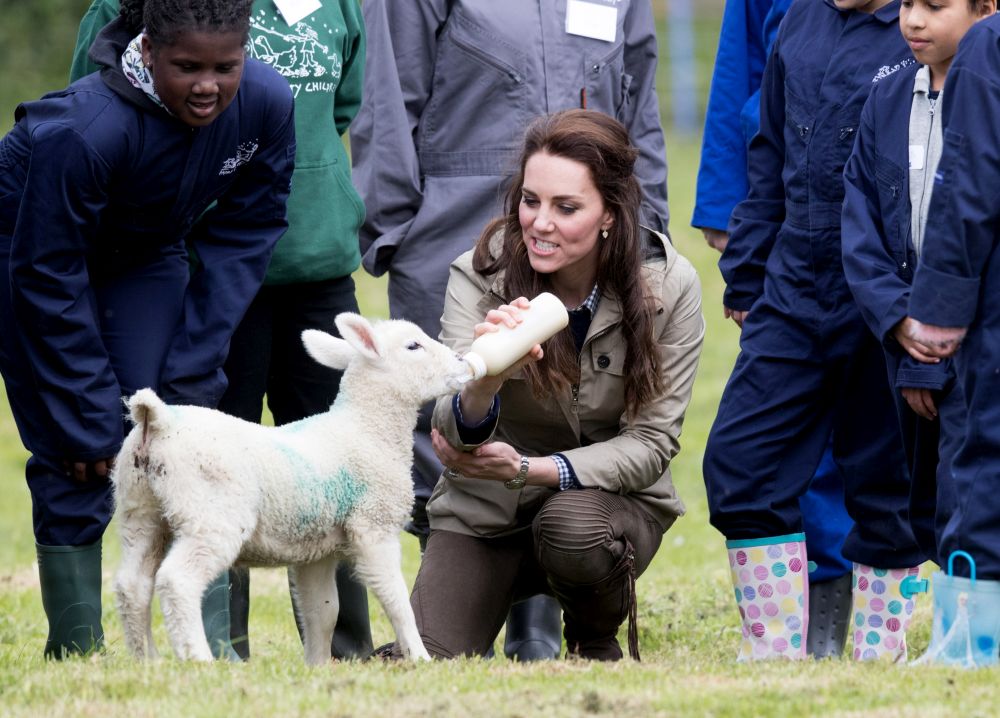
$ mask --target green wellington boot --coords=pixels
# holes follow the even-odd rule
[[[202,599],[202,617],[206,635],[212,654],[217,658],[240,663],[241,659],[233,647],[230,638],[230,594],[229,571],[225,570],[211,582],[206,589]]]
[[[42,601],[49,625],[49,632],[44,651],[46,657],[60,660],[71,654],[88,655],[103,647],[104,632],[101,623],[101,541],[87,546],[50,546],[36,545]]]

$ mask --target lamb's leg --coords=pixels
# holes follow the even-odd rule
[[[159,594],[167,631],[174,651],[178,658],[211,661],[213,657],[205,633],[201,618],[201,604],[203,595],[210,582],[224,570],[229,568],[238,555],[239,547],[225,537],[218,535],[199,534],[195,537],[175,535],[175,539],[160,567],[156,577],[156,589]]]
[[[352,549],[356,556],[356,574],[375,594],[390,620],[403,655],[413,660],[431,660],[420,638],[416,625],[401,567],[401,552],[398,536],[383,537],[373,542],[373,536],[360,536],[352,542]]]
[[[288,571],[290,588],[293,592],[302,625],[303,642],[306,662],[311,665],[319,665],[331,660],[331,644],[339,610],[339,601],[336,583],[337,559],[332,555],[311,563],[289,566]]]
[[[151,607],[154,585],[154,577],[164,557],[168,528],[156,512],[143,507],[122,511],[120,518],[120,536],[122,544],[122,560],[114,582],[119,611],[122,619],[126,646],[131,654],[139,658],[154,658],[158,655],[152,638],[151,619]]]

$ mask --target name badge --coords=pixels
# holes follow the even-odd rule
[[[609,42],[615,42],[617,31],[617,24],[618,8],[585,0],[567,0],[566,15],[566,33]]]
[[[273,0],[286,23],[290,26],[294,25],[317,10],[322,7],[320,0]]]
[[[909,145],[909,170],[924,170],[925,152],[925,147],[921,145]]]

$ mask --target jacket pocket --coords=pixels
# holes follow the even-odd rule
[[[508,42],[483,28],[456,10],[452,14],[440,36],[429,101],[421,118],[419,131],[421,150],[446,149],[450,151],[506,147],[513,144],[528,120],[526,79],[527,57]],[[468,118],[482,116],[484,106],[505,119],[503,123],[470,123]]]
[[[903,229],[909,225],[908,218],[902,216],[905,199],[908,195],[908,188],[905,184],[906,175],[896,163],[884,157],[877,157],[875,165],[875,177],[879,206],[886,242],[901,276],[912,277],[912,268],[909,262],[908,232]]]
[[[628,108],[628,90],[631,84],[632,78],[624,72],[624,42],[616,45],[611,51],[596,57],[585,57],[583,73],[587,95],[587,108],[601,111],[626,124]]]

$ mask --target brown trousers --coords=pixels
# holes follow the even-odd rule
[[[446,658],[464,655],[483,655],[488,651],[503,625],[511,604],[541,592],[556,596],[563,608],[568,651],[587,657],[612,660],[623,657],[615,637],[634,600],[634,579],[647,568],[660,544],[664,529],[632,498],[595,489],[559,491],[544,503],[529,529],[499,538],[483,538],[432,529],[410,599],[424,646],[432,656]]]

